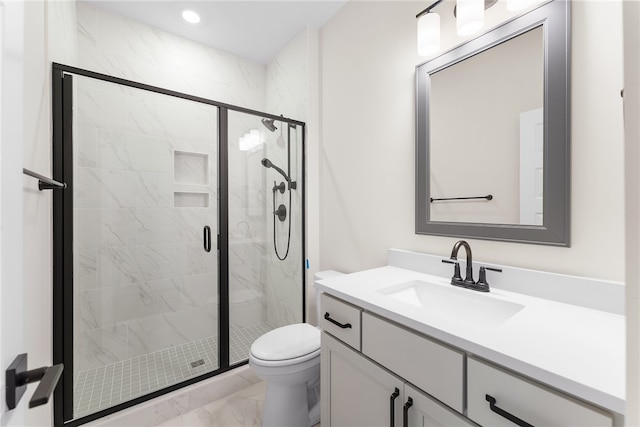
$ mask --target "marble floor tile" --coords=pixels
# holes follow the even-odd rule
[[[259,382],[228,396],[158,425],[157,427],[261,427],[262,416],[266,386],[266,382]],[[321,427],[318,423],[315,427]]]
[[[179,426],[202,427],[260,427],[266,387],[265,382],[259,382],[240,391],[187,413],[181,416],[160,424],[158,427],[175,427]]]

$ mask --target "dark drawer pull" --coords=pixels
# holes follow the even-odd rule
[[[522,427],[534,427],[534,426],[526,422],[504,410],[496,406],[497,402],[495,398],[487,394],[485,400],[489,402],[491,411],[492,411],[505,418],[515,424]]]
[[[395,425],[395,401],[397,397],[399,397],[400,393],[399,389],[395,387],[395,391],[390,395],[390,427],[394,427]]]
[[[409,410],[413,405],[413,401],[411,397],[409,397],[403,408],[403,427],[408,427],[409,418],[408,415]]]
[[[325,311],[324,319],[325,319],[341,328],[345,329],[348,328],[352,328],[352,326],[350,323],[342,324],[335,320],[330,317],[330,313],[326,312]]]

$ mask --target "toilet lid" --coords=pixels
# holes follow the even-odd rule
[[[294,324],[278,328],[266,333],[254,341],[251,347],[251,354],[258,359],[276,361],[297,358],[311,353],[320,349],[320,330],[306,323]]]

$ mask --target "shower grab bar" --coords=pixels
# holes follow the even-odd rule
[[[29,170],[23,167],[23,174],[25,174],[35,178],[39,180],[38,187],[40,191],[50,189],[67,189],[67,183],[62,183],[49,178],[47,178],[39,174]]]
[[[489,195],[483,196],[465,197],[449,198],[430,198],[430,202],[442,201],[463,200],[464,200],[485,199],[489,201],[493,199],[493,197],[490,193]]]

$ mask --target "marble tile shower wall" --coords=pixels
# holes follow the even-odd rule
[[[267,320],[270,325],[276,327],[298,322],[302,319],[302,260],[301,205],[302,207],[301,186],[298,190],[294,190],[291,209],[292,229],[289,256],[285,261],[278,260],[273,251],[271,234],[267,257],[268,267],[267,272],[269,285],[266,289]],[[307,110],[307,101],[308,73],[306,60],[308,47],[307,31],[302,31],[267,65],[267,110],[306,122]],[[300,183],[302,179],[302,129],[291,129],[291,176]],[[267,145],[268,155],[276,164],[287,165],[287,147],[281,143]],[[288,223],[284,222],[277,225],[277,242],[280,253],[284,253],[287,242]],[[267,217],[267,227],[271,231],[272,217]],[[285,136],[287,131],[284,126],[278,132],[283,131]],[[267,200],[270,209],[272,200]],[[288,204],[288,197],[284,204]]]
[[[82,242],[77,255],[78,294],[76,312],[76,359],[80,370],[96,367],[175,343],[178,334],[183,339],[193,339],[216,330],[215,307],[217,294],[211,294],[211,279],[217,272],[186,275],[203,267],[201,236],[202,226],[191,226],[200,214],[200,208],[172,210],[174,194],[149,195],[157,188],[172,184],[171,174],[156,173],[156,181],[146,188],[147,182],[124,179],[125,173],[110,171],[111,185],[132,188],[125,203],[159,204],[155,211],[162,214],[147,218],[139,217],[150,212],[143,209],[101,209],[100,218],[78,216],[80,227],[97,226],[96,219],[108,224],[101,233],[105,245],[115,242],[123,245],[119,251],[111,247],[98,248],[96,243]],[[77,2],[78,67],[257,110],[265,109],[265,66],[196,43],[99,9],[85,3]],[[154,141],[152,137],[132,143],[126,133],[122,138],[125,145],[138,154],[133,162],[158,163],[147,167],[165,168],[173,166],[169,146],[150,156]],[[238,271],[237,277],[256,284],[264,284],[264,277],[255,282],[252,266],[238,266],[253,258],[250,245],[236,244],[231,247],[231,262]],[[122,95],[107,92],[100,101],[102,108],[99,114],[104,120],[116,122],[122,118]],[[76,155],[86,179],[93,182],[105,172],[88,168],[96,154],[89,146]],[[86,132],[91,139],[98,133],[103,147],[113,135],[80,125],[78,133]],[[162,240],[171,238],[190,235],[196,240],[181,249]],[[186,116],[181,128],[188,132],[192,122]],[[170,265],[179,266],[174,277],[168,279]],[[211,191],[209,205],[215,206],[216,194]],[[115,265],[129,265],[124,273]],[[88,192],[86,196],[95,198],[97,193]],[[126,285],[117,286],[118,280],[123,280]],[[247,299],[247,292],[236,297]],[[141,101],[138,106],[142,109],[146,106]],[[110,281],[97,283],[98,278]],[[214,175],[210,184],[215,188]],[[97,256],[99,249],[106,254]],[[152,267],[146,273],[144,266]],[[176,117],[183,116],[176,110]],[[263,297],[259,305],[264,307]],[[108,301],[118,302],[110,306]]]
[[[275,239],[280,257],[284,256],[289,244],[289,252],[287,258],[283,261],[279,260],[275,253],[273,245],[273,218],[269,215],[267,221],[268,232],[267,263],[267,278],[269,284],[266,288],[266,298],[267,322],[273,327],[278,327],[302,321],[302,236],[301,229],[302,225],[301,204],[301,163],[297,149],[300,143],[301,135],[301,128],[291,129],[291,179],[299,183],[300,187],[292,192],[291,206],[289,206],[289,197],[287,191],[283,194],[276,193],[276,207],[281,203],[288,207],[288,217],[284,222],[276,221],[276,228]],[[287,165],[287,151],[281,147],[274,145],[267,147],[269,157],[276,165]],[[291,233],[289,242],[288,235],[289,221],[291,221]],[[272,200],[269,196],[268,209],[272,208]]]
[[[88,2],[77,2],[78,34],[78,67],[103,73],[252,109],[264,110],[266,105],[265,66],[200,44],[94,7]]]
[[[264,323],[266,319],[266,306],[265,289],[272,285],[267,281],[266,264],[266,250],[268,234],[264,219],[267,215],[266,204],[270,194],[271,183],[265,180],[265,169],[260,162],[264,156],[263,145],[248,151],[240,150],[239,140],[251,131],[258,131],[260,139],[268,144],[271,135],[262,125],[258,117],[232,111],[229,114],[229,142],[228,147],[229,169],[229,268],[230,328],[244,328],[257,323]]]
[[[82,371],[217,334],[217,253],[204,253],[201,234],[205,224],[217,229],[216,197],[217,129],[217,108],[80,77],[76,77],[74,194],[75,300],[74,314],[77,369]],[[208,160],[204,170],[194,176],[185,173],[176,158],[178,152],[195,153]],[[174,207],[176,192],[206,195],[208,207]]]
[[[306,116],[306,35],[304,31],[267,66],[222,52],[99,9],[86,2],[77,2],[78,67],[249,108],[278,114],[304,121]],[[249,167],[268,154],[279,164],[286,164],[286,151],[274,140],[267,144],[271,151],[239,152],[237,145],[230,144],[230,184],[237,183],[230,193],[230,258],[231,278],[232,326],[242,326],[267,320],[274,326],[296,322],[301,318],[301,239],[298,213],[293,225],[292,254],[285,263],[278,261],[273,253],[271,237],[271,195],[264,185],[272,186],[263,167]],[[83,345],[75,346],[85,353],[80,370],[124,358],[123,342],[128,344],[130,331],[123,324],[129,322],[135,301],[142,303],[142,313],[150,313],[139,330],[141,334],[157,335],[151,320],[165,303],[161,301],[159,286],[168,285],[162,293],[175,295],[173,309],[196,308],[203,326],[210,315],[202,306],[209,297],[201,294],[192,300],[184,293],[178,297],[171,280],[161,280],[155,285],[152,277],[134,287],[81,288],[87,307],[85,315],[93,310],[95,316],[89,315],[77,338]],[[124,209],[118,214],[104,208],[100,215],[112,223],[115,229],[126,230],[124,243],[139,242],[140,236],[153,240],[154,232],[142,230],[135,224],[139,218]],[[168,208],[165,216],[154,216],[156,229],[166,225],[165,234],[195,233],[201,238],[202,228],[189,228],[187,215],[197,216],[198,209],[180,208],[180,218]],[[135,189],[135,195],[127,196],[132,203],[151,203],[143,181],[124,181],[121,173],[112,172],[111,185]],[[80,277],[98,275],[97,247],[86,247],[78,254]],[[173,250],[165,246],[157,250],[159,256],[191,262],[193,253]],[[107,309],[97,303],[98,295],[120,299],[121,305]],[[126,134],[122,137],[125,145],[139,154],[148,152],[141,139],[134,145]],[[132,259],[151,259],[143,248],[122,257],[137,265]],[[109,93],[102,102],[119,107],[119,95]],[[189,275],[188,286],[205,291],[206,285]],[[108,112],[106,108],[102,112],[105,120],[117,120],[122,111]],[[95,155],[89,148],[76,157],[90,163]],[[84,165],[88,181],[101,177],[101,171],[88,172],[92,167]],[[170,183],[170,177],[158,173],[155,187]],[[141,156],[135,162],[162,163],[154,156]],[[300,191],[294,193],[294,210],[300,211]],[[102,233],[105,239],[119,239],[106,228]],[[153,297],[144,297],[154,286],[158,293]],[[163,203],[174,201],[168,196],[158,196]],[[92,130],[79,127],[78,132],[88,132],[93,139]],[[299,171],[302,154],[295,154]],[[178,315],[164,312],[163,317],[170,319]],[[215,195],[211,192],[209,203],[215,203]],[[167,267],[164,263],[152,276]],[[252,124],[245,129],[255,129],[257,125]],[[159,164],[145,167],[165,167]],[[122,321],[111,324],[113,318]],[[106,141],[109,135],[99,136]]]

